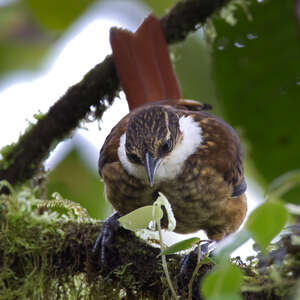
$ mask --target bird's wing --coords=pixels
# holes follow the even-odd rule
[[[98,164],[98,168],[100,176],[101,176],[101,171],[103,167],[106,163],[109,163],[114,162],[118,160],[118,150],[120,142],[120,137],[125,133],[128,123],[130,116],[130,114],[128,114],[113,128],[108,136],[107,136],[105,141],[100,151],[100,154]]]
[[[192,116],[202,129],[203,141],[195,154],[206,164],[216,169],[221,174],[222,174],[225,181],[232,185],[233,189],[232,196],[238,196],[244,193],[246,189],[246,184],[244,178],[244,173],[242,161],[243,159],[243,153],[239,137],[230,125],[229,125],[222,120],[204,111],[195,112],[185,111],[183,114]]]

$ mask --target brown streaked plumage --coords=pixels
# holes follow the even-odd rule
[[[210,239],[219,240],[238,229],[245,216],[247,208],[245,193],[246,186],[243,173],[241,144],[238,136],[228,124],[207,112],[209,106],[192,100],[182,100],[178,83],[169,58],[159,21],[154,16],[149,16],[135,34],[125,30],[113,28],[111,32],[111,41],[116,68],[131,111],[112,130],[101,149],[99,163],[99,172],[104,181],[107,198],[119,214],[126,214],[139,207],[154,203],[159,191],[165,194],[172,206],[177,223],[175,231],[181,233],[188,233],[204,229]]]
[[[107,139],[101,151],[99,163],[99,169],[106,186],[106,195],[116,210],[121,214],[125,214],[141,206],[152,204],[160,191],[166,195],[172,205],[177,223],[175,231],[181,233],[188,233],[197,231],[201,229],[205,230],[211,239],[218,240],[238,229],[246,214],[247,206],[243,186],[241,195],[232,197],[235,187],[240,187],[244,185],[241,147],[237,136],[231,127],[222,121],[204,111],[193,111],[176,109],[177,116],[192,116],[200,125],[206,136],[203,143],[196,152],[187,159],[180,175],[174,179],[162,182],[151,187],[145,180],[140,180],[129,174],[124,169],[118,158],[117,152],[119,147],[120,136],[125,133],[132,113],[120,121],[122,128],[118,134],[114,134],[114,128]],[[141,126],[134,134],[138,145],[142,145],[145,136]],[[151,106],[143,108],[143,113],[158,107]],[[174,133],[174,139],[178,139],[179,134]],[[141,149],[136,152],[141,153],[146,150]],[[156,140],[155,135],[149,143]],[[217,133],[218,140],[213,139]],[[166,108],[174,110],[171,106]],[[112,156],[116,159],[111,160]]]

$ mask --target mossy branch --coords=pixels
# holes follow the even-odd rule
[[[115,96],[119,89],[119,80],[116,73],[112,57],[108,55],[105,60],[97,65],[85,75],[81,81],[75,85],[69,88],[67,92],[49,109],[48,113],[38,120],[39,121],[24,133],[16,144],[6,149],[4,157],[0,163],[0,180],[4,179],[8,181],[12,184],[21,183],[31,178],[38,170],[41,163],[56,144],[65,138],[73,130],[77,127],[79,123],[90,111],[91,106],[96,106],[100,119],[109,104],[111,105]],[[170,44],[184,40],[188,34],[196,30],[199,25],[204,23],[207,18],[230,0],[183,0],[175,5],[161,20],[167,42]]]
[[[120,299],[122,294],[124,299],[171,299],[171,294],[167,284],[161,263],[160,249],[152,247],[136,237],[132,232],[120,228],[114,237],[112,244],[106,254],[106,269],[100,264],[100,252],[93,254],[93,246],[101,229],[101,222],[97,222],[89,217],[80,205],[57,195],[55,200],[41,200],[37,197],[40,193],[40,186],[29,188],[24,186],[16,190],[6,182],[0,182],[0,186],[6,186],[10,191],[10,195],[0,195],[0,299],[103,299]],[[300,246],[297,240],[300,233],[300,225],[295,225],[280,241],[270,247],[271,250],[265,258],[260,252],[257,257],[252,258],[251,263],[247,266],[237,258],[235,262],[242,270],[244,274],[244,282],[241,288],[244,299],[285,299],[292,294],[296,281],[299,277],[300,255]],[[168,255],[167,260],[170,276],[177,294],[183,299],[187,299],[189,281],[195,269],[197,262],[197,254],[193,251],[185,268],[187,277],[179,275],[181,255]],[[199,284],[204,275],[213,267],[212,263],[206,263],[200,266],[198,274],[195,278],[192,291],[194,300],[201,299],[199,295]],[[59,212],[61,207],[65,208],[65,212]],[[107,264],[111,273],[107,274]]]
[[[119,296],[125,293],[125,299],[164,299],[172,299],[162,270],[161,261],[159,256],[160,250],[152,247],[137,238],[130,232],[123,229],[117,234],[113,246],[109,251],[112,273],[104,274],[99,258],[92,253],[93,245],[101,227],[100,223],[89,222],[61,221],[49,222],[47,217],[40,216],[32,217],[19,215],[9,218],[5,217],[6,209],[2,202],[0,218],[2,229],[0,237],[0,299],[101,299],[101,295],[110,299],[123,299]],[[273,261],[269,260],[265,262],[265,271],[259,274],[257,267],[248,267],[240,265],[244,273],[245,282],[242,287],[243,299],[287,299],[292,293],[299,271],[299,246],[293,246],[290,239],[286,238],[284,242],[286,253],[284,262],[282,262],[280,288],[277,281],[269,274],[281,273],[280,268],[276,268],[274,264],[275,260],[273,254]],[[186,300],[187,294],[188,279],[179,277],[179,255],[168,256],[168,267],[177,292]],[[193,288],[193,299],[201,299],[198,294],[199,286],[199,280],[213,267],[209,263],[201,266]],[[192,274],[196,264],[197,256],[195,253],[194,262],[187,267]],[[293,272],[293,276],[288,275]]]

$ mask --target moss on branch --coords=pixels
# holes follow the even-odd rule
[[[17,191],[11,190],[10,195],[0,195],[0,299],[102,299],[138,299],[170,299],[170,294],[162,268],[158,249],[150,246],[127,230],[120,229],[108,254],[111,271],[108,275],[100,263],[99,254],[92,254],[92,248],[101,228],[101,222],[97,222],[86,215],[85,210],[75,203],[65,199],[43,201],[38,198],[39,187],[31,189],[24,187]],[[247,266],[237,259],[233,262],[242,268],[244,275],[244,281],[242,289],[244,299],[286,299],[293,293],[300,274],[300,247],[296,240],[300,231],[299,226],[293,229],[291,234],[285,236],[277,243],[271,246],[268,256],[264,257],[259,253],[257,257],[253,257]],[[168,265],[171,276],[178,294],[186,298],[188,279],[179,275],[179,263],[181,256],[172,254],[168,259]],[[201,268],[193,290],[194,294],[193,299],[200,299],[198,292],[200,279],[212,268],[212,264],[204,264]],[[195,267],[197,258],[195,253],[188,268],[190,276]],[[66,207],[66,212],[62,214],[57,213],[56,207]]]

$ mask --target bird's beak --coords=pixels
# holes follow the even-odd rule
[[[145,157],[145,166],[148,178],[151,187],[152,186],[154,185],[154,179],[156,171],[158,168],[161,162],[161,159],[157,159],[152,157],[149,152],[146,152]]]

